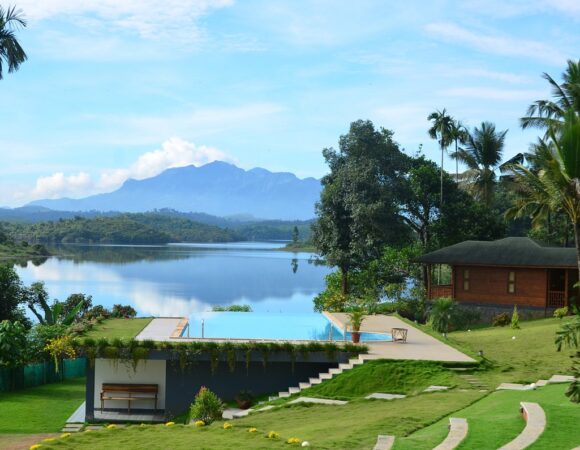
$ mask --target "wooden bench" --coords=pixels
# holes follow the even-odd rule
[[[154,401],[155,411],[157,411],[158,391],[158,384],[131,384],[109,383],[103,383],[100,395],[101,405],[101,412],[103,412],[104,404],[105,400],[116,400],[127,401],[128,405],[128,413],[131,414],[131,402],[136,401],[149,400]]]

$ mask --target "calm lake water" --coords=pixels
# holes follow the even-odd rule
[[[27,285],[35,281],[44,281],[51,298],[65,299],[71,293],[85,293],[93,296],[93,303],[111,307],[114,303],[131,304],[141,315],[167,316],[187,316],[197,312],[206,311],[215,305],[248,304],[257,312],[312,312],[312,298],[324,288],[324,277],[330,271],[327,267],[310,263],[311,254],[286,252],[278,250],[284,244],[245,242],[226,244],[172,244],[164,246],[62,246],[51,251],[59,254],[38,265],[29,262],[25,267],[16,267],[21,279]]]

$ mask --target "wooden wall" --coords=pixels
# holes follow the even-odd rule
[[[519,268],[504,268],[468,266],[454,266],[455,297],[458,301],[485,304],[516,305],[520,306],[545,307],[547,291],[547,269]],[[515,293],[508,293],[508,275],[510,271],[514,271],[516,276]],[[469,290],[465,292],[463,280],[464,269],[469,269]]]

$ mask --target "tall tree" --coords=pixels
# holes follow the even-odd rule
[[[580,119],[580,60],[576,61],[568,60],[566,69],[562,75],[563,83],[559,84],[548,73],[543,73],[542,77],[549,83],[552,90],[553,100],[537,100],[529,107],[525,116],[520,119],[521,125],[524,129],[533,127],[543,129],[547,131],[550,127],[555,130],[560,128],[564,124],[566,115],[573,114]]]
[[[453,140],[452,132],[453,128],[453,118],[447,114],[445,107],[443,110],[437,110],[428,116],[428,120],[432,121],[432,125],[428,132],[430,137],[437,140],[440,146],[441,151],[440,196],[440,202],[443,206],[443,184],[444,162],[444,150],[450,146]]]
[[[10,265],[0,265],[0,322],[6,320],[12,321],[19,320],[23,315],[18,307],[22,301],[22,296],[23,288],[19,277],[15,270]]]
[[[462,175],[470,190],[474,193],[475,197],[483,201],[487,206],[491,206],[493,202],[493,194],[496,181],[496,175],[495,171],[501,163],[505,138],[508,130],[500,132],[496,130],[495,125],[489,122],[483,122],[480,128],[475,127],[471,133],[467,136],[465,148],[459,149],[454,155],[455,158],[467,165],[468,169]]]
[[[351,270],[361,267],[369,261],[378,257],[384,245],[401,243],[407,236],[407,229],[399,215],[399,203],[404,179],[403,175],[407,166],[407,157],[401,152],[390,131],[384,129],[376,130],[371,121],[360,121],[351,123],[349,133],[340,137],[338,151],[332,148],[323,149],[323,154],[331,172],[322,178],[322,190],[320,200],[316,206],[317,220],[313,227],[313,242],[321,256],[324,256],[329,265],[338,267],[341,273],[341,291],[345,296],[348,292],[348,275]]]
[[[455,151],[452,155],[457,155],[459,147],[459,144],[464,144],[468,137],[468,131],[467,129],[460,120],[456,120],[454,119],[451,126],[450,135],[455,145]],[[459,169],[458,167],[459,163],[459,159],[455,157],[456,167],[456,175],[455,179],[456,183],[459,183]]]
[[[515,181],[518,187],[518,195],[515,206],[509,213],[515,218],[530,214],[536,223],[550,211],[562,210],[567,216],[574,229],[574,233],[578,264],[578,270],[580,275],[580,119],[574,110],[570,110],[565,114],[563,123],[550,125],[548,129],[548,137],[545,143],[541,147],[543,153],[535,162],[538,166],[538,170],[533,170],[520,164],[513,166],[512,170]]]
[[[4,66],[6,66],[9,74],[19,69],[20,65],[27,59],[27,56],[17,39],[15,32],[18,28],[26,26],[26,22],[22,15],[21,11],[17,10],[14,6],[5,9],[0,5],[0,81],[3,77]]]

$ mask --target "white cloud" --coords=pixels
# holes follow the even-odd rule
[[[561,65],[566,58],[560,51],[541,42],[530,40],[519,39],[501,35],[481,32],[477,33],[449,22],[439,22],[426,25],[425,29],[427,33],[434,37],[444,41],[466,46],[471,47],[483,52],[506,56],[514,56],[527,58],[553,64]]]
[[[203,33],[196,23],[200,18],[213,10],[224,8],[232,5],[235,0],[166,0],[162,2],[155,0],[19,0],[18,7],[23,9],[27,18],[33,21],[40,21],[50,19],[64,19],[81,26],[92,29],[108,30],[112,28],[129,31],[138,35],[142,38],[156,40],[168,37],[176,38],[188,42],[201,39]]]
[[[96,180],[86,172],[69,175],[59,172],[37,179],[35,187],[30,194],[33,199],[46,198],[58,198],[68,196],[76,197],[89,194],[108,191],[116,189],[125,181],[130,178],[141,179],[152,177],[170,168],[179,167],[190,165],[200,166],[216,160],[235,162],[234,159],[219,149],[202,145],[200,146],[177,137],[173,137],[164,142],[160,149],[144,153],[129,167],[113,169],[102,171]]]

